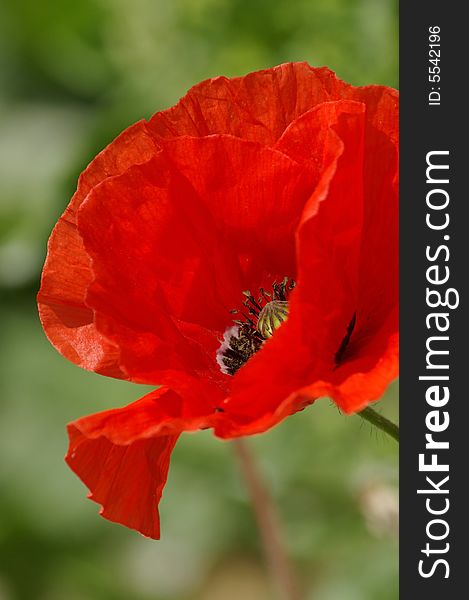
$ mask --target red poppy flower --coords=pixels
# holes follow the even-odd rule
[[[70,446],[66,461],[90,489],[90,497],[101,505],[103,516],[155,538],[159,537],[158,504],[167,475],[171,451],[181,432],[210,427],[221,439],[262,432],[322,396],[330,396],[345,413],[356,412],[378,398],[397,373],[398,224],[397,173],[398,96],[395,90],[378,86],[354,87],[336,78],[329,69],[290,63],[235,79],[219,77],[195,85],[177,105],[127,129],[91,162],[80,178],[77,191],[51,235],[38,301],[42,324],[51,342],[65,357],[84,368],[112,377],[163,386],[127,407],[85,417],[69,424]]]

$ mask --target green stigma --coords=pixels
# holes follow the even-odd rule
[[[216,353],[216,359],[222,372],[229,375],[234,375],[265,343],[288,317],[289,310],[288,297],[295,286],[295,280],[286,277],[280,283],[274,281],[271,287],[271,291],[267,291],[261,287],[256,298],[248,289],[242,292],[245,298],[242,303],[243,309],[239,310],[235,309],[231,310],[231,314],[239,314],[243,318],[233,319],[234,325],[226,328],[221,344]]]
[[[287,319],[289,310],[287,301],[273,300],[265,305],[259,314],[257,325],[256,327],[258,331],[264,339],[270,338],[278,327]]]

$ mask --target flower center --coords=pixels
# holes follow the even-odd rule
[[[243,309],[239,310],[235,309],[230,312],[234,314],[238,314],[242,317],[234,320],[234,324],[225,331],[223,341],[216,355],[217,361],[223,373],[234,375],[262,346],[273,334],[288,317],[288,296],[295,286],[295,282],[286,276],[281,283],[274,281],[269,292],[260,287],[257,300],[249,291],[244,291]]]

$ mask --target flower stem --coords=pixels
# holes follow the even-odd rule
[[[272,499],[265,485],[249,448],[245,441],[239,438],[232,442],[253,507],[267,562],[277,586],[282,600],[300,600],[300,596],[296,578],[282,541],[280,521]]]
[[[369,406],[357,413],[360,417],[374,425],[376,427],[380,429],[393,438],[399,443],[399,427],[395,424],[386,418],[370,407]]]

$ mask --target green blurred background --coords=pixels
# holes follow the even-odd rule
[[[90,0],[1,0],[0,5],[0,546],[0,600],[236,600],[269,600],[275,597],[267,577],[251,511],[229,444],[215,440],[209,432],[184,436],[176,448],[162,505],[163,540],[156,542],[99,518],[82,485],[62,462],[66,449],[65,422],[94,411],[127,403],[143,395],[145,388],[89,374],[66,362],[50,347],[39,325],[34,301],[49,232],[72,194],[79,174],[92,157],[127,125],[175,103],[189,87],[204,78],[222,74],[233,76],[288,61],[305,60],[314,65],[327,65],[353,84],[381,83],[397,87],[397,1],[391,0]],[[300,575],[305,600],[395,600],[397,596],[397,449],[395,443],[373,432],[356,417],[342,417],[328,400],[323,400],[264,435],[250,440],[283,517],[286,543]],[[397,416],[397,384],[393,384],[379,409],[395,420]]]

